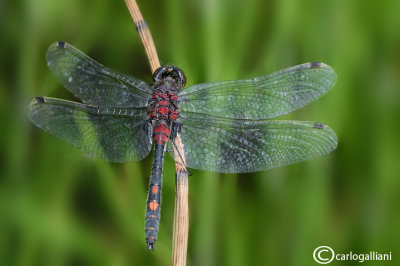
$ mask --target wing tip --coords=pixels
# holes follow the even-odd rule
[[[319,68],[324,65],[326,65],[324,63],[320,62],[310,62],[309,64],[311,69],[312,68]]]
[[[36,97],[32,100],[36,102],[34,103],[46,103],[46,101],[45,97],[39,96],[40,97]]]
[[[327,127],[328,126],[320,122],[314,122],[313,127],[313,128],[318,129],[326,129]]]
[[[59,41],[52,43],[47,50],[46,55],[46,59],[48,67],[53,68],[54,62],[52,62],[51,58],[56,55],[59,56],[58,53],[60,53],[61,48],[62,49],[66,49],[68,46],[68,44],[62,41]]]
[[[284,69],[282,71],[303,70],[303,69],[310,70],[324,71],[325,73],[324,77],[329,83],[327,87],[327,91],[335,85],[337,81],[337,75],[334,69],[329,65],[322,62],[307,62],[309,63],[305,63]]]
[[[311,126],[315,129],[324,131],[327,135],[326,137],[330,140],[331,144],[328,153],[336,149],[338,145],[338,138],[334,130],[332,129],[328,126],[320,122],[314,122],[313,126]]]
[[[305,64],[307,67],[312,69],[313,68],[323,68],[325,69],[334,71],[332,67],[329,65],[322,62],[308,62],[310,63],[305,63]]]
[[[38,96],[38,97],[33,98],[28,105],[28,108],[31,109],[33,105],[38,104],[45,104],[47,103],[47,99],[46,98],[42,96]]]
[[[310,68],[321,68],[332,69],[332,67],[327,64],[326,64],[322,62],[310,62],[308,63],[304,63]]]
[[[62,41],[57,41],[53,43],[49,46],[48,50],[50,50],[56,48],[62,48],[64,49],[68,47],[68,44],[66,42]]]
[[[27,111],[26,109],[27,115],[28,117],[31,122],[40,127],[36,122],[34,117],[35,117],[36,108],[38,104],[46,104],[47,102],[46,98],[41,96],[37,97],[36,97],[31,100],[27,107]]]
[[[327,89],[328,90],[334,86],[336,84],[337,80],[337,75],[335,70],[329,65],[322,62],[311,62],[305,64],[311,69],[317,68],[324,69],[325,71],[329,73],[330,77],[328,79],[330,80],[330,84]]]
[[[57,43],[56,41],[56,46],[57,46],[61,48],[66,48],[67,46],[67,44],[66,43],[62,41],[58,41]]]

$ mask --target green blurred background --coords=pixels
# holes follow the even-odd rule
[[[193,170],[190,179],[190,229],[187,265],[316,265],[311,254],[317,246],[328,245],[338,253],[392,252],[393,261],[384,263],[372,262],[367,265],[398,265],[400,248],[400,1],[346,0],[277,0],[273,1],[193,0],[139,1],[142,12],[150,27],[162,62],[175,64],[185,70],[189,85],[200,82],[253,77],[305,62],[322,61],[332,66],[338,73],[338,83],[326,96],[305,108],[283,118],[321,121],[332,127],[339,136],[339,148],[326,157],[295,165],[252,174],[226,175]],[[170,265],[174,198],[174,163],[168,154],[165,164],[162,215],[159,237],[154,254],[145,250],[144,231],[145,202],[152,155],[138,163],[113,164],[90,158],[75,148],[40,130],[27,121],[25,113],[27,103],[35,96],[43,95],[68,99],[75,99],[54,78],[47,67],[44,57],[47,47],[55,41],[61,40],[72,44],[105,65],[151,82],[151,76],[144,51],[124,1],[99,0],[79,1],[28,0],[6,1],[0,1],[0,123],[0,265]],[[332,262],[333,265],[357,265],[353,262]]]

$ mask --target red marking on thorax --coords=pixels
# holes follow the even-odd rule
[[[177,119],[177,115],[175,114],[170,113],[172,114],[169,115],[170,119],[175,120]]]
[[[157,123],[153,133],[155,142],[160,145],[166,143],[169,137],[170,133],[169,127],[171,122],[177,119],[179,115],[177,107],[177,102],[178,98],[174,88],[169,87],[162,85],[160,87],[156,87],[152,95],[153,102],[151,103],[151,107],[148,114],[151,120],[165,120],[165,122]]]
[[[154,89],[152,96],[153,102],[149,111],[149,115],[150,119],[155,120],[163,119],[168,121],[172,121],[178,119],[177,104],[177,98],[178,100],[177,94],[173,91],[169,90],[164,87]]]
[[[159,108],[158,109],[158,113],[160,113],[162,115],[168,114],[169,110],[169,109],[165,107],[161,107]]]
[[[170,104],[168,100],[161,100],[160,102],[159,100],[159,105],[162,106],[169,106],[169,104]]]

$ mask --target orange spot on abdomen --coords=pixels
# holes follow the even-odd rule
[[[156,211],[158,207],[158,203],[155,201],[153,201],[149,203],[149,206],[152,211]]]
[[[155,184],[152,188],[152,194],[157,194],[158,192],[158,186],[156,185]]]

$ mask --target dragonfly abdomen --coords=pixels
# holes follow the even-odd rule
[[[154,129],[153,134],[155,143],[154,154],[154,158],[151,177],[149,187],[147,202],[146,219],[146,235],[147,249],[153,250],[157,237],[159,225],[161,206],[162,175],[163,162],[166,144],[170,135],[170,123],[163,119],[159,120],[156,120]]]
[[[153,250],[157,237],[159,225],[161,206],[162,175],[163,162],[166,144],[169,134],[169,130],[166,126],[166,121],[162,120],[158,120],[155,127],[154,132],[155,145],[154,154],[154,158],[148,193],[147,201],[146,216],[146,235],[147,249]]]

